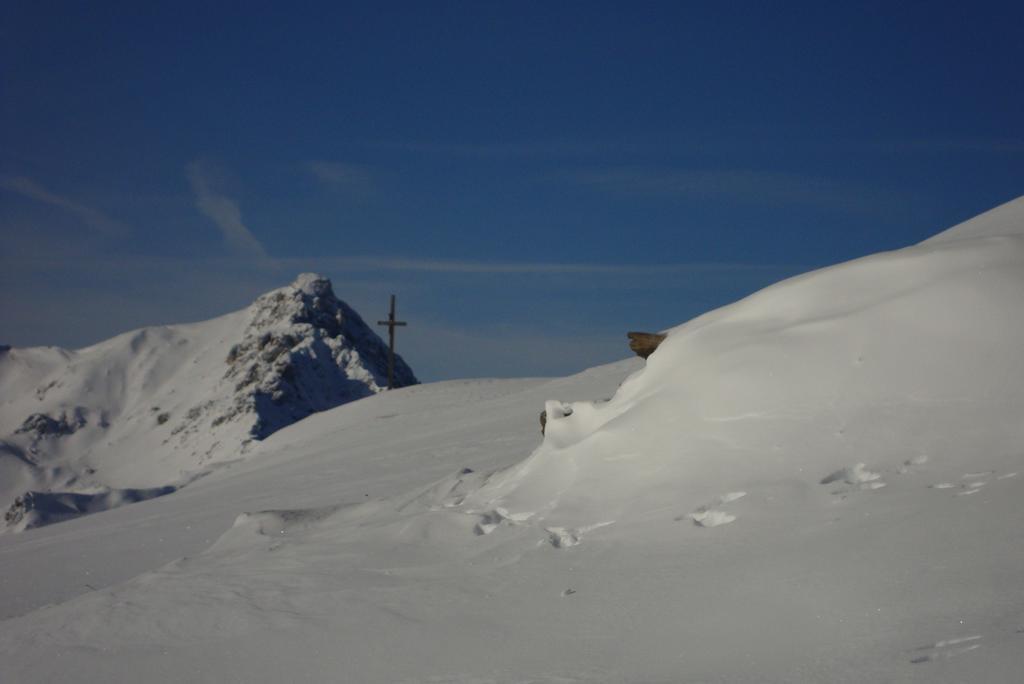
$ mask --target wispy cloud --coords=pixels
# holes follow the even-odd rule
[[[891,150],[895,149],[930,152],[960,152],[1003,155],[1024,154],[1024,140],[1018,139],[962,139],[958,140],[917,140],[878,144],[877,147]]]
[[[373,141],[359,143],[362,147],[383,151],[404,153],[492,159],[580,157],[592,157],[596,155],[615,154],[619,155],[652,152],[652,147],[634,143],[561,141],[549,141],[493,142],[478,143],[397,141]]]
[[[98,210],[47,189],[37,182],[25,176],[0,176],[0,188],[23,196],[39,202],[60,208],[76,216],[88,225],[102,234],[115,237],[124,235],[129,232],[127,227]]]
[[[242,221],[241,212],[238,203],[215,189],[214,175],[207,162],[196,160],[186,166],[186,174],[195,194],[196,205],[200,212],[212,221],[221,231],[226,247],[234,256],[265,258],[266,252],[263,246]]]
[[[362,257],[346,257],[273,259],[274,266],[286,271],[307,268],[312,264],[316,269],[327,271],[358,272],[380,271],[478,275],[621,275],[626,276],[642,274],[698,274],[719,271],[725,268],[731,272],[747,271],[755,272],[767,269],[777,269],[777,265],[770,266],[734,263],[608,264],[594,263],[540,262],[497,262],[462,260],[443,260],[437,259]]]
[[[84,346],[136,327],[206,319],[245,307],[259,295],[291,281],[299,271],[318,271],[332,278],[337,295],[363,314],[383,313],[388,293],[398,292],[404,317],[411,325],[403,330],[400,351],[423,379],[497,375],[560,375],[629,355],[624,334],[629,329],[660,330],[793,274],[794,268],[737,264],[601,265],[516,263],[499,265],[506,271],[494,271],[489,263],[359,259],[257,260],[212,255],[199,259],[168,256],[142,256],[125,259],[96,248],[93,256],[44,250],[19,255],[0,250],[0,308],[4,313],[4,343]],[[394,270],[426,268],[432,272]]]
[[[610,193],[633,196],[680,197],[700,199],[722,199],[760,205],[804,205],[849,210],[871,210],[889,206],[900,199],[894,193],[855,185],[829,179],[780,172],[739,170],[672,170],[626,167],[620,168],[586,169],[563,175],[559,177],[574,184]]]
[[[339,189],[360,194],[368,193],[372,188],[372,179],[369,170],[364,166],[350,163],[315,160],[306,163],[307,170],[319,181],[330,188]]]

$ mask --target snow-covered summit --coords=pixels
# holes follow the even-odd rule
[[[334,296],[330,281],[319,274],[313,273],[303,273],[298,275],[295,281],[291,284],[291,288],[299,290],[304,294],[312,296]]]
[[[43,523],[44,519],[30,520],[27,503],[57,497],[50,520],[106,506],[114,489],[122,493],[188,482],[215,465],[238,458],[252,439],[260,439],[310,414],[380,392],[386,387],[388,348],[353,309],[335,296],[329,279],[315,274],[301,274],[294,283],[263,295],[244,310],[202,323],[143,328],[77,351],[52,347],[9,350],[0,355],[0,504],[5,509],[16,497],[27,492],[9,512],[8,522],[19,525]],[[415,384],[417,380],[403,360],[396,356],[396,386]],[[94,497],[85,504],[70,494]]]

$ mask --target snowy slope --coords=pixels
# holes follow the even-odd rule
[[[955,235],[796,277],[675,328],[642,368],[636,360],[554,383],[447,383],[411,388],[320,414],[273,435],[245,462],[170,496],[38,531],[0,540],[0,581],[10,606],[23,587],[32,604],[81,595],[0,623],[0,677],[5,681],[169,681],[534,682],[1017,682],[1024,663],[1024,423],[1024,205],[1019,201],[955,230]],[[99,585],[61,569],[38,590],[18,579],[30,562],[56,566],[72,552],[92,559],[105,575]],[[133,571],[119,575],[109,560],[114,533],[136,548]],[[169,557],[146,544],[157,533],[187,557],[156,568]],[[542,407],[548,411],[547,433],[536,449],[536,417]]]
[[[386,383],[386,347],[353,310],[335,297],[328,279],[306,273],[289,286],[264,295],[245,310],[203,323],[141,329],[78,351],[55,348],[8,349],[0,354],[0,504],[8,512],[8,524],[17,529],[167,493],[209,471],[212,467],[240,457],[252,442],[312,413],[379,392]],[[399,385],[417,382],[404,362],[397,361]]]
[[[547,444],[519,467],[497,477],[475,496],[480,507],[497,506],[554,519],[564,525],[587,525],[602,517],[634,514],[636,497],[670,507],[682,492],[745,486],[734,478],[758,481],[790,472],[814,479],[873,458],[874,468],[898,469],[905,461],[926,458],[938,464],[957,461],[983,443],[1003,458],[1024,448],[1024,356],[1024,237],[1017,235],[956,241],[943,241],[863,259],[790,280],[672,330],[643,373],[629,380],[610,403],[568,405],[569,416],[550,422]]]
[[[0,620],[128,579],[180,557],[199,554],[230,526],[241,510],[328,505],[341,501],[358,502],[413,490],[467,466],[486,472],[519,459],[540,442],[538,407],[551,395],[578,398],[611,395],[622,379],[639,366],[639,360],[629,360],[556,381],[539,379],[450,381],[392,391],[314,415],[278,432],[256,445],[245,460],[234,462],[170,496],[30,531],[26,534],[0,536]]]
[[[996,207],[980,215],[946,230],[925,241],[926,244],[962,239],[1010,235],[1019,235],[1021,217],[1024,212],[1024,196]]]

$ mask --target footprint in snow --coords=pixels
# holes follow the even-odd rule
[[[942,482],[928,486],[933,489],[958,489],[957,496],[966,496],[974,494],[982,490],[991,480],[990,478],[995,475],[995,481],[1001,481],[1017,477],[1018,473],[1014,472],[996,475],[994,471],[971,472],[965,474],[960,478],[964,481],[960,483]]]
[[[678,516],[675,520],[691,519],[696,526],[709,528],[730,523],[736,520],[736,516],[716,507],[733,502],[745,496],[746,492],[738,491],[724,494],[720,496],[713,502],[700,507],[686,516]]]
[[[911,659],[911,663],[918,664],[956,657],[980,648],[981,635],[969,636],[943,640],[930,645],[920,647],[914,650],[918,655]]]
[[[856,490],[875,490],[885,487],[886,483],[881,480],[882,474],[869,470],[863,462],[834,471],[821,480],[820,484],[824,485],[838,483],[848,485],[846,489],[837,490],[832,494],[843,495]]]
[[[689,516],[693,521],[695,525],[708,528],[730,523],[736,520],[736,516],[723,511],[711,509],[713,510],[699,510],[692,513]]]
[[[862,488],[874,489],[886,485],[881,480],[881,474],[867,469],[866,464],[862,463],[857,464],[837,470],[823,478],[819,484],[829,484],[839,482],[850,485],[860,486]]]
[[[578,531],[571,528],[559,527],[544,528],[549,536],[548,540],[552,547],[561,549],[579,545],[582,536]]]
[[[957,496],[962,496],[974,494],[981,490],[988,482],[984,480],[978,480],[976,481],[971,481],[961,485],[962,491],[957,492]]]
[[[958,496],[972,495],[980,491],[982,487],[986,485],[986,481],[976,481],[974,482],[957,484],[953,483],[945,482],[929,485],[929,488],[938,490],[953,489],[961,490],[955,493]]]
[[[908,459],[907,458],[898,469],[899,474],[906,474],[912,472],[914,468],[922,466],[928,462],[929,458],[927,454],[920,454]]]
[[[614,524],[614,521],[607,521],[579,528],[561,527],[552,527],[544,528],[548,535],[547,541],[553,548],[562,549],[572,547],[578,545],[582,540],[584,534],[599,528]]]
[[[481,513],[477,513],[480,517],[477,523],[474,527],[474,533],[478,536],[488,535],[500,526],[504,524],[509,525],[517,525],[525,522],[533,516],[533,512],[521,512],[513,513],[502,507],[497,507],[493,510]]]

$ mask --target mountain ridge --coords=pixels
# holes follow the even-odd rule
[[[249,444],[311,414],[385,390],[388,348],[352,307],[336,297],[329,280],[316,274],[301,274],[293,283],[260,296],[248,308],[203,322],[140,328],[75,351],[56,347],[11,348],[0,355],[0,389],[5,399],[0,415],[0,507],[20,496],[8,513],[7,525],[22,528],[70,517],[77,503],[52,515],[29,515],[25,501],[41,501],[46,497],[21,495],[29,492],[83,495],[113,502],[138,490],[160,491],[167,486],[181,487],[211,468],[245,455]],[[396,386],[418,383],[407,364],[396,354]]]

